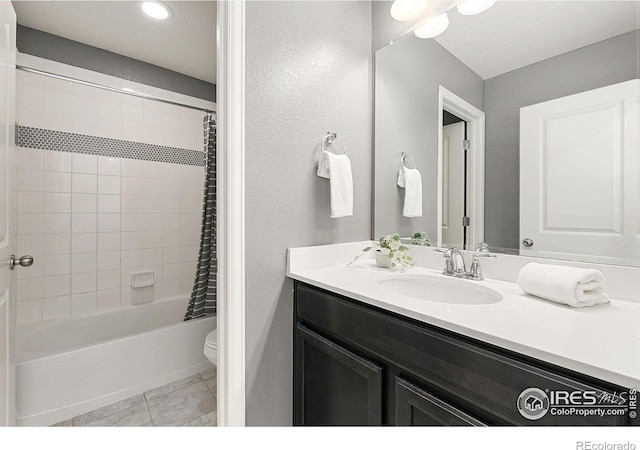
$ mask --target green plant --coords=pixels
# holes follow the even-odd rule
[[[347,266],[348,266],[354,263],[367,252],[375,248],[381,253],[391,260],[391,267],[399,267],[402,269],[405,267],[410,267],[414,265],[413,258],[406,253],[410,248],[402,244],[398,233],[387,235],[379,239],[379,241],[372,246],[369,246],[363,249],[360,254],[355,257]]]
[[[431,243],[428,236],[425,232],[417,232],[412,235],[410,243],[413,245],[427,246],[431,246]]]
[[[396,233],[392,235],[391,234],[379,239],[380,251],[390,259],[392,267],[409,267],[414,265],[413,258],[406,253],[410,249],[406,246],[402,245],[399,234]]]

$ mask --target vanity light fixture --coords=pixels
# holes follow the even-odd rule
[[[141,6],[142,10],[149,16],[155,19],[163,20],[166,19],[172,15],[172,11],[167,5],[162,2],[158,1],[144,1]]]
[[[390,9],[390,13],[393,18],[399,21],[407,21],[418,17],[425,11],[428,5],[428,0],[395,0]]]
[[[446,13],[429,20],[423,25],[418,28],[414,31],[415,36],[419,38],[426,39],[435,37],[439,35],[445,31],[449,25],[449,21],[448,17]]]
[[[491,7],[497,0],[465,0],[457,6],[458,12],[463,15],[473,15],[481,13],[485,11]]]

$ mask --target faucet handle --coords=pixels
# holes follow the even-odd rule
[[[498,256],[490,253],[478,252],[473,254],[471,266],[468,274],[468,278],[472,280],[479,281],[484,280],[481,269],[479,258],[483,257],[484,258],[495,258]]]
[[[435,248],[432,250],[439,253],[443,253],[443,258],[445,258],[445,267],[443,271],[444,275],[450,276],[454,275],[454,269],[453,262],[452,258],[453,248]]]
[[[487,258],[497,258],[497,255],[492,253],[489,253],[482,251],[478,252],[473,253],[473,259],[480,258],[480,257]]]
[[[452,248],[434,248],[433,250],[436,252],[443,253],[443,257],[449,259],[451,258],[452,254]]]

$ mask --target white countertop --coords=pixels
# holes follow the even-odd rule
[[[438,270],[423,268],[407,268],[404,273],[394,270],[377,268],[373,260],[368,258],[347,268],[345,263],[320,267],[290,266],[287,274],[290,278],[352,298],[377,307],[467,336],[628,388],[640,388],[640,303],[614,299],[608,304],[582,308],[572,308],[524,294],[515,283],[488,279],[481,281],[459,280],[464,283],[475,283],[498,291],[504,298],[498,303],[479,305],[448,304],[422,300],[391,292],[378,285],[377,281],[390,275],[411,275],[422,274],[447,278]]]

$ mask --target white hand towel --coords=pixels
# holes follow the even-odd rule
[[[416,169],[411,169],[403,166],[399,173],[397,184],[405,189],[403,216],[408,217],[422,217],[422,184],[420,172]]]
[[[327,156],[328,152],[324,151],[322,151],[322,157],[318,164],[317,173],[318,176],[323,178],[330,179],[330,175],[329,160]]]
[[[317,176],[330,179],[331,213],[330,218],[339,218],[353,215],[353,184],[350,160],[346,154],[337,155],[323,150],[323,156],[318,165]]]
[[[583,269],[564,266],[533,263],[529,263],[521,269],[518,276],[517,283],[525,293],[574,307],[585,307],[609,302],[609,297],[604,293],[605,285],[604,275],[600,271],[591,269]]]

